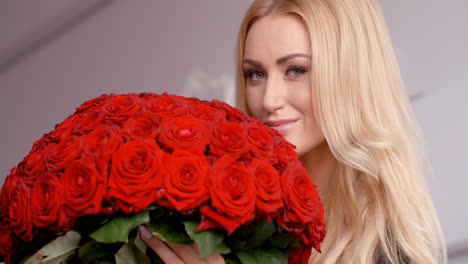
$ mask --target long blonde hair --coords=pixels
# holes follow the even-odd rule
[[[284,13],[298,15],[309,29],[312,55],[311,67],[312,71],[312,103],[316,117],[333,154],[338,161],[337,172],[330,182],[329,198],[325,203],[327,226],[327,236],[322,246],[322,254],[313,253],[309,263],[383,263],[418,263],[425,264],[446,263],[445,241],[424,178],[425,169],[427,165],[421,131],[412,112],[408,98],[404,90],[398,66],[382,14],[375,0],[259,0],[254,2],[246,14],[239,33],[237,66],[238,76],[237,104],[240,108],[250,114],[246,101],[245,82],[242,66],[245,39],[251,25],[259,18],[274,13]]]

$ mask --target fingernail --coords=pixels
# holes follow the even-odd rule
[[[140,225],[139,228],[139,230],[142,236],[146,239],[150,239],[152,236],[152,232],[144,225]]]

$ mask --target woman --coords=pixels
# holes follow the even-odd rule
[[[313,252],[309,263],[446,263],[444,239],[424,179],[423,170],[422,137],[403,88],[398,68],[381,12],[375,0],[258,0],[253,3],[245,17],[239,34],[238,53],[238,107],[277,130],[289,141],[297,146],[297,151],[313,180],[317,184],[325,206],[327,235],[322,245],[322,253]],[[153,247],[163,243],[151,237],[149,243],[159,255],[174,254],[183,262],[195,263],[187,256],[196,254],[196,248],[177,246]],[[203,263],[224,263],[219,254]],[[178,263],[168,259],[165,263]]]

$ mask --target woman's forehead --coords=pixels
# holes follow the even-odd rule
[[[301,19],[294,15],[288,14],[276,14],[263,17],[255,21],[252,25],[246,37],[244,53],[244,57],[257,56],[285,56],[294,53],[299,53],[310,54],[310,37],[306,26]]]

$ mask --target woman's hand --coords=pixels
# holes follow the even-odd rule
[[[139,228],[140,232],[140,236],[143,241],[165,262],[163,263],[172,264],[225,264],[224,258],[218,253],[215,253],[210,256],[206,257],[202,259],[199,258],[199,252],[196,244],[186,245],[176,244],[168,242],[164,242],[159,239],[155,236],[153,236],[151,231],[145,226],[141,225]]]

